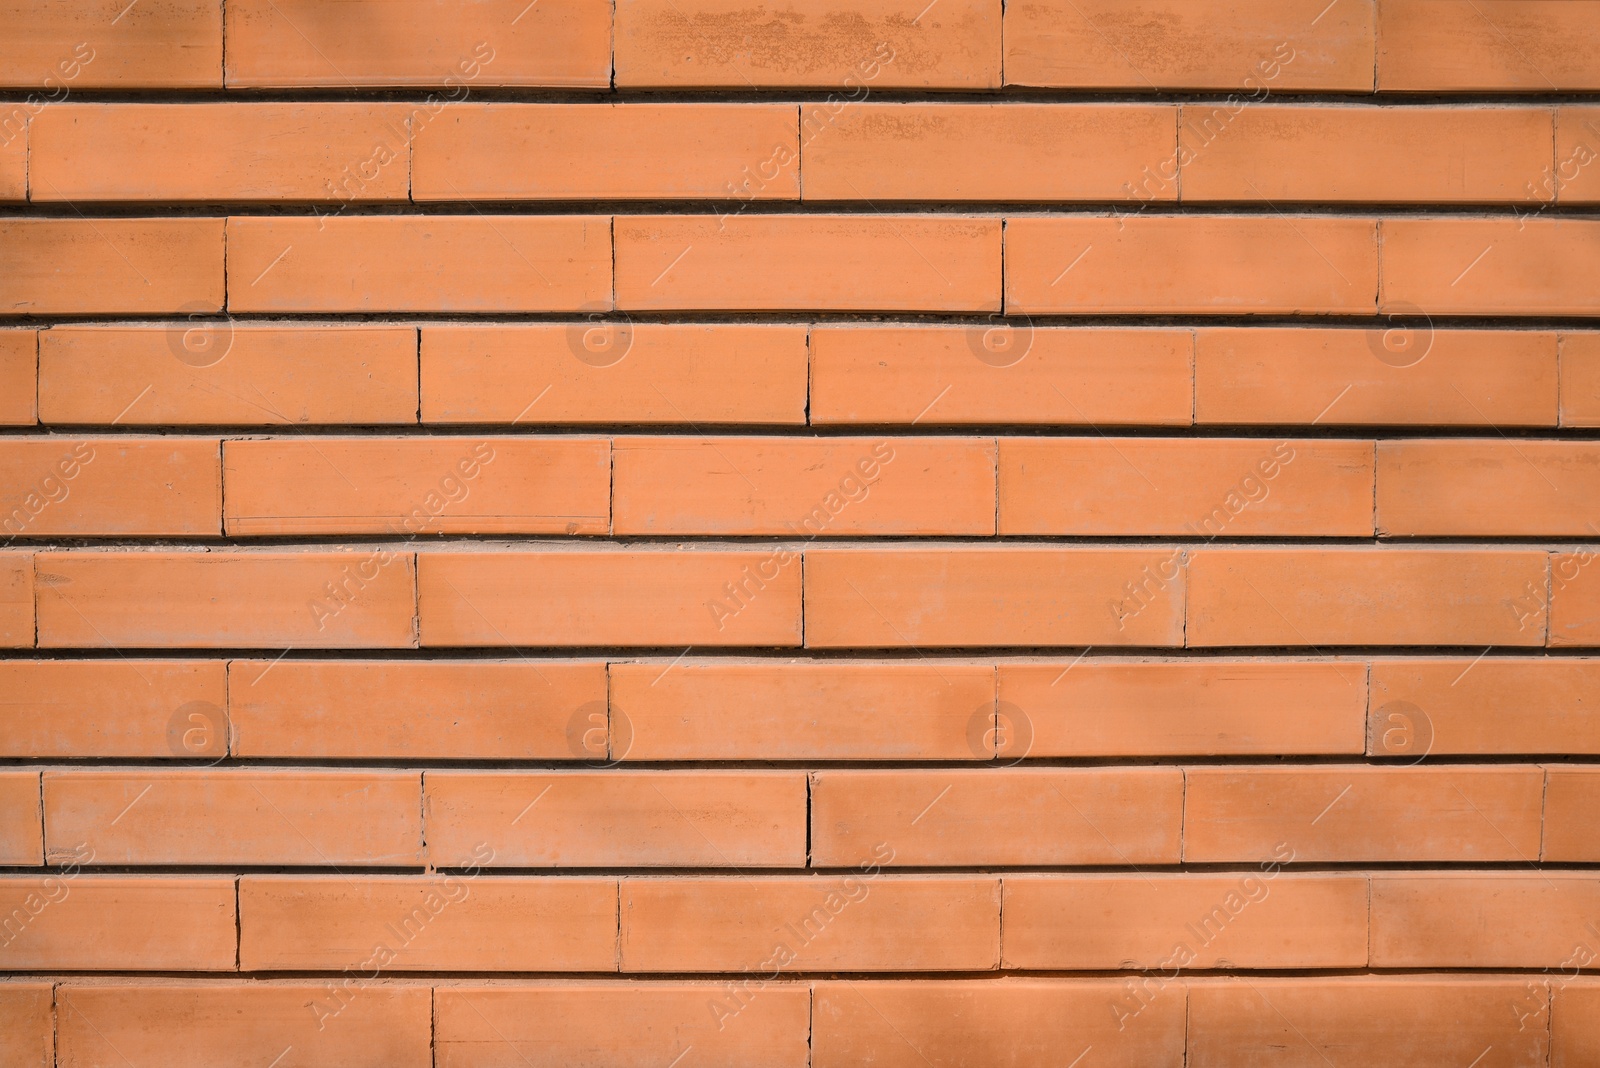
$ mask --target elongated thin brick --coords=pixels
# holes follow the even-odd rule
[[[1371,442],[1239,439],[1173,440],[1098,437],[1088,438],[1000,438],[999,525],[1001,534],[1100,535],[1181,535],[1203,538],[1273,535],[1366,536],[1372,535],[1373,449]]]
[[[806,422],[807,380],[806,328],[802,326],[742,324],[655,324],[593,319],[566,324],[464,325],[422,327],[422,420],[427,423],[512,423],[520,425],[556,423],[795,424]]]
[[[866,104],[844,109],[831,124],[803,142],[804,199],[828,201],[1039,201],[1141,199],[1132,182],[1141,168],[1172,158],[1177,111],[1169,106],[1015,104]],[[1177,190],[1173,184],[1154,198],[1176,200]]]
[[[1269,854],[1279,842],[1292,842],[1297,860],[1312,862],[1530,862],[1538,857],[1545,781],[1537,767],[1304,767],[1186,768],[1184,804],[1184,860],[1199,863],[1252,861]]]
[[[1341,4],[1329,11],[1317,0],[1076,0],[1065,6],[1042,0],[1020,0],[1007,6],[1005,17],[1005,68],[1007,84],[1077,88],[1249,90],[1229,98],[1231,104],[1257,102],[1271,93],[1315,90],[1368,92],[1373,86],[1374,18],[1371,4]]]
[[[337,103],[193,103],[189,104],[72,104],[47,110],[30,124],[30,175],[36,189],[34,201],[336,201],[340,203],[407,200],[411,162],[408,106]]]
[[[1366,667],[1358,662],[1105,662],[1065,660],[1047,664],[1002,663],[999,670],[1000,712],[1017,721],[1018,746],[1026,745],[1026,756],[1045,757],[1361,754],[1366,703]]]
[[[1575,3],[1547,0],[1386,0],[1380,7],[1377,83],[1380,90],[1427,92],[1501,91],[1542,93],[1600,88],[1600,64],[1594,60],[1594,45],[1600,41],[1600,9],[1590,0]]]
[[[1001,770],[875,771],[825,771],[814,773],[811,792],[811,863],[819,867],[851,865],[880,841],[893,842],[896,865],[927,866],[1177,864],[1184,803],[1183,774],[1176,768],[1012,769]]]
[[[1600,446],[1578,442],[1431,439],[1414,441],[1385,441],[1378,444],[1377,512],[1379,531],[1390,535],[1509,536],[1587,535],[1595,532],[1593,512],[1584,504],[1600,495]]]
[[[415,646],[413,555],[376,547],[366,551],[240,553],[157,552],[145,553],[50,553],[37,556],[41,647],[294,647],[327,648]]]
[[[982,736],[994,698],[994,669],[986,665],[900,662],[791,661],[774,664],[706,663],[612,664],[610,672],[613,723],[626,722],[630,741],[625,756],[637,760],[844,759],[987,759],[991,753]]]
[[[837,1068],[868,1063],[886,1068],[921,1068],[972,1063],[1002,1063],[1020,1068],[1053,1068],[1074,1051],[1093,1050],[1096,1063],[1112,1068],[1131,1068],[1183,1062],[1186,994],[1183,983],[1164,984],[1157,995],[1142,1003],[1120,982],[1108,979],[1010,979],[969,981],[824,982],[816,984],[812,1047],[815,1068]]]
[[[1600,1018],[1600,985],[1591,981],[1563,982],[1552,989],[1550,1025],[1550,1063],[1553,1068],[1577,1068],[1600,1057],[1600,1027],[1595,1024]]]
[[[341,533],[386,534],[409,537],[454,533],[606,534],[609,530],[610,443],[604,440],[578,439],[448,438],[450,439],[298,438],[227,442],[222,458],[227,489],[227,531],[239,535]]]
[[[1369,752],[1373,755],[1408,755],[1547,754],[1600,755],[1600,716],[1596,715],[1596,694],[1600,694],[1600,661],[1571,658],[1463,658],[1457,659],[1385,659],[1372,662],[1372,704]]]
[[[10,30],[0,48],[0,82],[8,86],[47,90],[46,99],[65,99],[63,93],[96,88],[213,88],[222,86],[222,5],[219,0],[176,0],[127,6],[124,0],[85,0],[69,4],[42,3],[37,0],[9,0],[0,6],[0,21]]]
[[[766,437],[684,437],[616,438],[611,473],[615,534],[780,535],[802,538],[888,535],[991,535],[995,528],[995,439],[973,438],[854,438],[790,439]]]
[[[27,200],[27,178],[28,154],[27,127],[30,108],[12,105],[0,105],[0,202],[19,202]],[[6,115],[6,107],[12,108]]]
[[[39,866],[44,862],[42,815],[39,798],[40,774],[37,770],[0,770],[0,864],[23,866]]]
[[[117,659],[104,660],[0,661],[0,756],[11,758],[72,757],[167,757],[192,755],[181,748],[182,734],[194,726],[186,718],[191,711],[220,726],[227,698],[223,662]],[[215,739],[217,755],[226,751],[226,738]]]
[[[410,758],[439,759],[564,759],[589,756],[580,745],[593,711],[605,722],[606,672],[603,663],[562,661],[312,661],[281,659],[232,662],[229,666],[229,710],[235,755],[246,757],[334,759]]]
[[[759,552],[705,551],[622,551],[510,553],[423,553],[419,573],[419,608],[424,646],[553,645],[796,645],[800,644],[801,584],[798,552],[781,547]]]
[[[106,876],[82,874],[81,864],[97,860],[92,842],[80,844],[73,863],[51,875],[0,877],[0,948],[10,969],[81,971],[234,971],[236,932],[234,880],[230,877]]]
[[[807,787],[804,773],[714,771],[513,773],[431,772],[427,774],[428,848],[437,865],[471,854],[474,844],[485,840],[496,846],[493,864],[515,867],[802,867],[807,863]]]
[[[1575,552],[1551,554],[1550,573],[1549,645],[1561,647],[1588,647],[1600,645],[1600,567],[1593,566],[1600,560],[1600,553],[1593,548],[1584,548]]]
[[[1552,111],[1546,108],[1333,107],[1276,105],[1239,108],[1202,105],[1184,105],[1179,133],[1183,201],[1407,203],[1553,203],[1557,189],[1547,178],[1553,146]]]
[[[615,281],[617,306],[626,310],[679,309],[738,311],[998,311],[1001,306],[1001,228],[1000,219],[954,216],[874,215],[711,216],[619,216],[615,221]]]
[[[1206,981],[1189,983],[1188,1064],[1198,1068],[1236,1068],[1241,1065],[1278,1065],[1296,1068],[1326,1068],[1327,1063],[1371,1061],[1399,1065],[1477,1062],[1480,1068],[1515,1068],[1545,1064],[1550,1040],[1547,1028],[1549,993],[1543,980],[1512,977],[1446,977],[1429,975]]]
[[[221,310],[224,304],[223,219],[214,218],[122,218],[93,220],[69,217],[0,220],[0,315],[141,314]]]
[[[239,217],[228,219],[229,310],[253,312],[416,312],[569,311],[610,306],[610,220],[572,216],[493,216],[476,213],[450,216]]]
[[[1464,549],[1335,549],[1315,550],[1283,549],[1199,550],[1189,559],[1187,643],[1193,647],[1263,645],[1502,645],[1539,646],[1545,644],[1546,554],[1532,551]]]
[[[726,972],[750,968],[754,973],[829,971],[927,971],[995,969],[999,961],[1000,884],[998,879],[977,877],[886,877],[879,866],[893,857],[893,847],[883,842],[851,863],[856,872],[848,876],[744,878],[629,878],[622,881],[622,972]]]
[[[616,964],[617,884],[615,879],[575,878],[485,878],[461,874],[429,877],[245,876],[239,880],[241,968],[247,971],[337,971],[360,967],[364,972],[499,971],[612,971]],[[452,862],[452,866],[481,865],[494,856],[493,843],[480,843],[470,855]]]
[[[1600,225],[1588,219],[1501,219],[1440,217],[1428,219],[1387,219],[1382,222],[1382,285],[1379,310],[1388,313],[1413,313],[1419,308],[1431,315],[1558,315],[1589,316],[1600,314],[1600,298],[1579,280],[1600,269]]]
[[[725,983],[540,983],[506,986],[441,986],[435,989],[435,1047],[438,1068],[557,1068],[586,1063],[642,1066],[692,1057],[693,1063],[714,1068],[735,1068],[755,1062],[779,1068],[809,1068],[810,990],[806,984],[765,984],[758,997],[743,999]]]
[[[1571,204],[1592,203],[1600,199],[1600,179],[1596,175],[1594,164],[1600,159],[1600,109],[1592,107],[1557,107],[1555,111],[1556,144],[1554,164],[1546,166],[1532,184],[1541,190],[1553,189],[1557,202]]]
[[[344,88],[359,86],[440,86],[416,107],[414,122],[431,120],[452,103],[465,99],[474,86],[605,87],[609,81],[610,12],[579,0],[547,0],[530,9],[518,0],[488,0],[465,7],[440,0],[354,0],[333,11],[316,0],[237,0],[226,8],[227,84],[236,87],[298,86]]]
[[[894,548],[879,550],[818,549],[806,551],[806,643],[818,647],[1110,645],[1180,645],[1183,640],[1184,565],[1181,551],[1172,549]]]
[[[1386,872],[1371,875],[1371,966],[1379,968],[1483,968],[1572,969],[1596,936],[1589,929],[1600,906],[1600,882],[1590,872],[1540,871],[1406,873]]]
[[[220,534],[221,492],[220,442],[214,439],[164,438],[8,438],[0,450],[0,530],[14,537],[148,535],[197,536]]]
[[[1173,216],[1044,218],[1023,216],[1006,221],[1006,310],[1030,313],[1093,314],[1372,314],[1378,287],[1377,225],[1370,219],[1294,216],[1279,214],[1252,216]]]
[[[1435,329],[1428,318],[1393,317],[1384,328],[1371,330],[1258,327],[1200,329],[1195,332],[1195,415],[1197,424],[1241,424],[1555,426],[1558,390],[1556,336],[1548,331]]]
[[[1192,410],[1192,340],[1189,330],[1036,328],[1026,320],[993,320],[976,327],[889,325],[814,326],[810,334],[812,369],[810,419],[815,424],[884,423],[929,425],[1012,423],[1103,426],[1130,425],[1187,426]]]
[[[55,1068],[55,1023],[52,1010],[53,988],[50,983],[8,981],[0,984],[0,1032],[8,1036],[7,1048],[0,1050],[0,1068]]]
[[[1600,426],[1600,334],[1576,332],[1566,332],[1561,335],[1560,423],[1564,426]]]
[[[35,617],[35,589],[33,555],[20,553],[0,553],[0,648],[27,648],[35,645],[36,624]]]
[[[359,1068],[431,1068],[431,995],[427,987],[353,982],[342,976],[331,982],[182,985],[169,983],[60,986],[57,997],[61,1068],[86,1068],[109,1063],[160,1063],[179,1068],[198,1068],[243,1060],[265,1064],[279,1056],[281,1068],[333,1063]],[[185,1037],[178,1047],[171,1042],[177,1032]]]
[[[1600,773],[1590,768],[1551,766],[1546,769],[1548,783],[1545,798],[1543,851],[1539,859],[1546,861],[1593,863],[1600,859],[1600,843],[1596,842],[1593,829],[1600,816]]]
[[[1169,974],[1179,969],[1247,968],[1256,969],[1363,967],[1367,962],[1367,882],[1364,877],[1344,875],[1283,875],[1277,865],[1293,856],[1293,847],[1284,845],[1242,874],[1006,876],[1004,965],[1009,968],[1094,970],[1137,969]]]
[[[790,0],[755,13],[735,0],[624,0],[616,6],[615,83],[620,87],[808,87],[845,89],[804,110],[819,127],[876,88],[994,88],[1000,85],[1001,9],[987,0],[952,0],[935,11],[920,9],[916,0],[862,0],[846,5],[834,0]]]
[[[451,107],[417,131],[411,196],[417,201],[663,199],[671,198],[800,199],[800,176],[797,109],[793,104],[467,104]]]
[[[31,425],[37,421],[37,389],[38,343],[36,330],[0,330],[0,425]]]
[[[420,776],[415,772],[240,769],[221,771],[82,770],[48,772],[44,792],[49,860],[54,864],[68,861],[79,842],[92,842],[98,863],[152,865],[331,865],[420,866],[423,858]],[[249,828],[249,834],[230,833],[229,828]]]
[[[225,320],[198,319],[162,325],[115,327],[62,325],[40,333],[39,386],[41,422],[63,424],[178,425],[391,424],[417,421],[417,336],[415,328],[374,325],[251,325]]]

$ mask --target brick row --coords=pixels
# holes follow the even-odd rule
[[[1211,979],[1157,973],[1131,980],[1010,978],[975,981],[793,981],[782,976],[733,986],[708,982],[513,981],[493,984],[347,981],[335,986],[298,980],[253,982],[13,982],[0,985],[0,1012],[18,1038],[14,1064],[27,1068],[56,1064],[76,1068],[128,1056],[192,1068],[243,1055],[255,1062],[291,1050],[286,1065],[334,1062],[358,1068],[430,1068],[435,1063],[452,1068],[534,1068],[591,1061],[642,1068],[694,1049],[704,1064],[737,1064],[756,1058],[781,1067],[953,1064],[981,1056],[1026,1068],[1059,1064],[1062,1049],[1097,1049],[1099,1062],[1114,1066],[1267,1063],[1310,1067],[1343,1054],[1369,1055],[1399,1066],[1467,1062],[1480,1053],[1485,1066],[1579,1064],[1591,1057],[1600,1034],[1593,1021],[1600,988],[1587,979],[1515,975]],[[162,1030],[179,1025],[189,1038],[181,1048],[166,1052]]]
[[[1038,104],[854,104],[837,112],[791,104],[458,104],[435,111],[425,104],[284,103],[61,104],[12,125],[0,154],[0,200],[64,201],[323,202],[345,205],[371,202],[550,201],[713,199],[737,201],[740,213],[757,201],[1153,202],[1472,203],[1583,203],[1595,200],[1600,184],[1588,168],[1600,145],[1600,108],[1396,107]],[[246,158],[234,150],[241,141],[263,146]]]
[[[763,549],[579,548],[421,552],[383,545],[364,550],[83,551],[0,554],[0,638],[11,648],[384,648],[654,646],[869,648],[1054,646],[1235,647],[1264,646],[1592,646],[1600,636],[1595,552],[1504,548],[1084,548],[989,546],[805,549],[784,543]]]

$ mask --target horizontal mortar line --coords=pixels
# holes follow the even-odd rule
[[[159,660],[264,660],[369,662],[408,661],[516,660],[536,664],[581,660],[660,665],[683,657],[683,644],[661,646],[545,646],[535,645],[326,648],[303,647],[284,650],[282,646],[198,647],[17,647],[0,650],[0,662],[30,660],[72,661]],[[1346,663],[1370,659],[1389,660],[1507,658],[1558,660],[1592,658],[1600,647],[1570,646],[1501,646],[1486,653],[1481,645],[1339,646],[1333,645],[1212,646],[1098,646],[1090,660],[1213,660],[1233,658]],[[901,646],[875,647],[727,646],[694,658],[694,662],[814,661],[833,663],[899,661],[933,664],[1000,661],[1059,663],[1083,654],[1084,644],[1052,646]]]
[[[387,549],[395,553],[425,556],[458,552],[479,554],[485,558],[535,552],[580,554],[644,552],[678,553],[755,552],[767,549],[804,553],[840,551],[911,551],[1067,549],[1090,551],[1174,551],[1364,549],[1374,553],[1405,551],[1519,551],[1570,552],[1593,545],[1598,535],[1592,531],[1574,534],[1516,535],[1334,535],[1324,534],[1209,537],[1179,534],[1094,534],[1090,535],[1002,534],[898,534],[815,537],[803,533],[744,535],[720,533],[677,533],[642,535],[526,533],[449,533],[421,535],[288,533],[279,535],[40,535],[26,543],[20,534],[8,546],[34,553],[76,553],[83,556],[108,553],[193,553],[198,556],[231,550],[244,555],[302,550],[309,553],[334,550]]]
[[[539,423],[503,421],[463,423],[351,424],[339,423],[210,424],[46,423],[0,427],[0,443],[8,439],[73,442],[88,436],[230,443],[362,440],[436,440],[496,438],[563,441],[605,441],[618,438],[646,438],[679,441],[731,438],[755,438],[775,441],[820,442],[887,437],[898,439],[951,439],[981,445],[988,439],[1027,441],[1042,439],[1087,443],[1124,438],[1165,441],[1301,440],[1316,443],[1381,443],[1423,440],[1458,441],[1470,444],[1495,444],[1509,439],[1528,443],[1577,444],[1600,442],[1600,425],[1568,427],[1554,425],[1506,426],[1490,423],[1413,426],[1399,424],[1275,423],[1227,424],[1223,423],[1119,425],[1105,422],[949,424],[909,423],[720,423],[686,420],[670,423]]]
[[[1553,763],[1578,769],[1600,768],[1600,752],[1446,754],[1430,753],[1423,758],[1340,752],[1307,754],[1242,753],[1238,754],[1071,756],[1030,756],[1026,758],[900,758],[888,756],[796,758],[724,757],[632,759],[600,762],[574,757],[505,758],[393,757],[352,757],[288,754],[201,759],[150,755],[126,757],[88,756],[0,756],[0,767],[46,773],[104,771],[135,775],[208,770],[352,772],[467,772],[547,774],[598,772],[699,772],[703,771],[774,772],[891,772],[1037,770],[1125,770],[1147,768],[1219,768],[1236,770],[1311,767],[1326,769],[1495,766],[1530,769]],[[1343,716],[1365,715],[1364,709],[1351,708]]]

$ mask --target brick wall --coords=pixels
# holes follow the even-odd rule
[[[1600,1],[1373,0],[661,0],[0,0],[0,1066],[726,1067],[1600,1065],[1600,660],[1600,287]]]

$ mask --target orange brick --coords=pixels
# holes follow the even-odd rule
[[[1520,91],[1542,93],[1600,88],[1600,66],[1593,57],[1594,47],[1600,40],[1600,5],[1589,0],[1385,0],[1380,6],[1377,83],[1385,91]]]
[[[1362,753],[1366,692],[1366,666],[1356,663],[1201,661],[1177,662],[1106,662],[1084,660],[1042,664],[1005,663],[998,668],[1001,711],[1021,721],[1018,731],[1026,740],[1026,755],[1041,757],[1186,756],[1253,754],[1269,755]]]
[[[1431,315],[1600,315],[1600,297],[1579,280],[1600,269],[1600,227],[1582,219],[1505,219],[1440,217],[1428,219],[1387,219],[1382,222],[1382,282],[1380,311],[1403,312],[1421,308]]]
[[[427,987],[355,983],[341,977],[331,983],[167,984],[64,985],[59,989],[60,1068],[90,1068],[101,1064],[154,1062],[177,1068],[199,1068],[222,1063],[268,1063],[277,1056],[285,1068],[321,1063],[365,1068],[431,1068],[431,993]],[[182,1046],[173,1049],[172,1035],[184,1034]]]
[[[1277,535],[1366,536],[1372,535],[1373,449],[1371,442],[1343,441],[1112,438],[1101,436],[1090,438],[1001,438],[999,471],[999,526],[1001,534],[1100,535],[1185,535],[1201,538]]]
[[[0,425],[33,425],[37,420],[37,385],[38,347],[37,332],[32,330],[0,330]]]
[[[1328,217],[1294,217],[1280,214],[1251,216],[1023,217],[1008,220],[1006,231],[1006,310],[1033,313],[1124,314],[1299,314],[1372,312],[1378,287],[1376,225],[1370,220]]]
[[[1017,1068],[1056,1068],[1079,1051],[1094,1050],[1094,1063],[1111,1068],[1141,1068],[1182,1063],[1185,1038],[1185,989],[1177,983],[1135,1012],[1123,1006],[1138,1005],[1121,982],[1106,980],[1009,979],[976,981],[823,982],[816,985],[813,1027],[814,1066],[830,1068],[869,1064],[883,1068],[926,1068],[930,1065],[1003,1064]]]
[[[615,968],[617,933],[617,880],[587,878],[477,878],[465,875],[417,877],[364,876],[359,877],[246,876],[239,879],[239,963],[244,971],[332,971],[360,969],[362,973],[425,971],[610,971]],[[452,866],[480,865],[493,856],[493,846],[482,842],[473,854],[452,862]]]
[[[1586,966],[1593,957],[1595,915],[1600,909],[1600,882],[1591,873],[1547,870],[1526,872],[1374,873],[1371,879],[1371,966],[1375,968],[1494,968],[1565,969]]]
[[[850,215],[730,216],[619,216],[615,222],[615,278],[617,306],[629,309],[908,311],[997,311],[1001,305],[1001,228],[1000,219],[953,216]]]
[[[72,91],[99,88],[172,88],[219,87],[222,83],[222,16],[220,0],[171,0],[127,8],[124,0],[83,0],[68,5],[31,0],[8,0],[0,5],[0,21],[11,29],[0,49],[0,84],[49,90],[39,99],[57,101]]]
[[[1328,1063],[1374,1063],[1409,1066],[1478,1062],[1480,1068],[1514,1068],[1545,1064],[1549,1042],[1544,1017],[1549,994],[1544,984],[1517,977],[1362,976],[1334,978],[1190,982],[1188,1064],[1196,1068],[1240,1068],[1272,1065],[1287,1068],[1325,1068]]]
[[[803,424],[806,419],[807,385],[806,327],[789,325],[612,323],[596,319],[576,324],[459,325],[422,327],[422,420],[427,423],[516,423]]]
[[[0,313],[35,315],[74,314],[133,314],[221,310],[224,301],[223,220],[214,218],[117,219],[33,218],[0,220]]]
[[[25,648],[36,644],[35,591],[33,558],[30,554],[14,553],[0,553],[0,648]]]
[[[1550,1039],[1551,1046],[1550,1061],[1551,1068],[1579,1068],[1600,1058],[1600,1027],[1595,1026],[1600,1017],[1600,986],[1591,982],[1562,982],[1553,988]]]
[[[793,104],[631,104],[465,104],[447,109],[417,132],[411,196],[418,201],[661,199],[677,198],[800,199],[800,177],[797,111]]]
[[[40,773],[36,771],[0,770],[0,865],[38,866],[43,863],[43,832],[40,802]]]
[[[847,201],[903,200],[1019,201],[1122,200],[1139,196],[1132,185],[1141,168],[1172,157],[1176,109],[1170,106],[1011,104],[866,104],[843,109],[832,123],[809,130],[802,149],[805,199]],[[1176,200],[1176,185],[1155,194],[1154,199]]]
[[[89,971],[229,971],[235,970],[236,934],[234,878],[99,876],[81,874],[78,862],[60,874],[0,877],[0,949],[6,953],[7,969]],[[81,845],[77,854],[85,864],[94,859],[94,842]]]
[[[43,789],[49,861],[66,863],[80,842],[93,843],[97,863],[151,865],[338,865],[421,866],[423,855],[420,776],[417,772],[233,769],[223,771],[72,770],[47,772]],[[248,833],[230,833],[227,828],[248,828]]]
[[[1556,188],[1548,179],[1553,142],[1552,112],[1548,109],[1491,107],[1370,107],[1290,106],[1242,107],[1200,104],[1183,106],[1179,153],[1183,201],[1459,203],[1553,202]]]
[[[1555,536],[1600,533],[1586,504],[1600,495],[1600,446],[1579,442],[1435,439],[1378,442],[1377,510],[1380,533],[1391,535]]]
[[[943,549],[897,547],[878,550],[813,550],[806,553],[807,645],[820,647],[1013,646],[1048,645],[1182,645],[1183,638],[1184,567],[1178,550],[1048,549],[967,547]]]
[[[617,87],[694,86],[742,89],[758,87],[843,87],[852,91],[810,107],[807,114],[822,122],[876,88],[995,88],[1000,85],[1001,21],[999,6],[985,0],[954,0],[935,11],[921,10],[915,0],[860,0],[846,5],[835,0],[789,0],[755,14],[736,0],[624,0],[616,6],[615,55]]]
[[[341,201],[406,201],[411,164],[407,106],[334,103],[200,103],[196,104],[86,104],[46,109],[31,123],[29,167],[34,201]]]
[[[1177,89],[1249,89],[1245,102],[1274,92],[1304,90],[1365,91],[1372,89],[1374,40],[1373,9],[1367,3],[1345,4],[1327,12],[1317,0],[1078,0],[1063,7],[1044,0],[1020,0],[1007,6],[1005,71],[1007,84],[1080,88]]]
[[[229,666],[229,713],[233,734],[233,754],[240,757],[338,759],[561,759],[587,755],[579,747],[589,712],[598,711],[604,723],[606,672],[604,663],[561,661],[473,662],[321,661],[284,660],[234,661]]]
[[[253,325],[225,321],[194,320],[165,326],[56,326],[41,333],[39,359],[40,409],[43,423],[160,425],[411,424],[417,421],[417,335],[414,327]]]
[[[1376,660],[1372,665],[1372,723],[1368,753],[1375,755],[1412,755],[1545,754],[1600,755],[1600,719],[1593,714],[1593,695],[1600,691],[1600,661],[1565,658],[1489,658]]]
[[[1600,158],[1600,109],[1592,107],[1557,107],[1555,111],[1555,163],[1544,167],[1538,178],[1539,189],[1554,189],[1556,200],[1562,203],[1592,203],[1600,199],[1600,179],[1594,165]]]
[[[548,645],[559,646],[638,645],[799,645],[801,637],[801,588],[798,553],[782,547],[760,552],[647,550],[631,551],[548,551],[532,553],[425,553],[421,558],[418,593],[424,646]]]
[[[52,1009],[53,988],[51,984],[8,981],[0,984],[0,1032],[8,1037],[7,1047],[0,1050],[0,1068],[55,1068],[55,1022]]]
[[[478,842],[489,842],[495,850],[493,864],[517,867],[804,867],[807,859],[807,784],[801,772],[672,771],[668,772],[563,772],[549,773],[429,772],[426,779],[429,856],[442,867],[470,854]]]
[[[1200,550],[1190,559],[1187,642],[1191,646],[1306,645],[1543,645],[1545,632],[1545,554],[1533,551],[1460,549],[1376,550],[1370,549],[1296,549]]]
[[[416,110],[417,121],[430,119],[450,103],[465,99],[473,86],[607,87],[610,69],[610,12],[579,0],[547,0],[530,10],[518,0],[488,0],[464,8],[447,0],[352,0],[334,13],[317,0],[233,0],[226,8],[227,84],[232,87],[291,86],[331,87],[424,85],[446,87],[449,93],[431,95]]]
[[[1557,553],[1550,556],[1550,574],[1551,590],[1549,618],[1549,644],[1555,647],[1600,645],[1600,568],[1593,567],[1598,553],[1586,548],[1574,553]]]
[[[221,530],[220,442],[214,439],[52,438],[9,438],[0,447],[0,529],[14,537],[138,535],[217,535]]]
[[[1000,880],[977,877],[883,877],[879,866],[894,856],[891,844],[879,844],[851,864],[857,871],[844,877],[624,879],[621,890],[621,970],[625,972],[697,972],[746,970],[763,977],[777,972],[993,970],[999,962]]]
[[[818,867],[850,867],[882,841],[893,843],[895,865],[929,866],[1177,864],[1184,804],[1182,772],[1175,768],[1088,768],[1074,769],[827,771],[813,773],[811,863]]]
[[[1546,861],[1592,863],[1600,860],[1600,843],[1596,842],[1593,831],[1600,816],[1600,775],[1590,769],[1554,766],[1547,768],[1548,784],[1545,800],[1543,852],[1539,859]]]
[[[451,312],[575,310],[610,306],[610,249],[608,220],[573,216],[473,216],[250,217],[228,219],[229,306],[231,311],[262,312]]]
[[[0,661],[0,710],[0,758],[71,757],[163,757],[195,755],[180,745],[185,732],[199,726],[186,719],[192,713],[220,726],[227,699],[224,666],[221,661],[147,661],[119,658],[110,660]],[[225,735],[212,740],[204,749],[219,755],[227,751]]]
[[[892,535],[993,535],[995,528],[995,439],[975,438],[724,438],[658,437],[616,439],[613,466],[614,529],[617,535],[787,535],[798,538]]]
[[[1584,333],[1562,333],[1560,345],[1561,351],[1560,421],[1563,426],[1600,426],[1600,334]]]
[[[434,1038],[438,1068],[561,1068],[581,1064],[646,1066],[692,1055],[689,1063],[727,1067],[757,1063],[775,1068],[809,1068],[810,990],[805,984],[762,984],[758,998],[730,993],[729,985],[630,982],[605,984],[549,983],[486,987],[439,986],[435,992],[436,1022]]]
[[[300,438],[226,442],[223,459],[227,496],[226,528],[230,535],[360,533],[420,536],[452,533],[606,534],[610,529],[610,442],[584,439],[452,438],[410,439]]]
[[[415,646],[413,555],[376,547],[360,552],[131,552],[42,554],[38,557],[41,647],[296,647],[327,648]]]
[[[1554,426],[1558,404],[1556,337],[1551,332],[1434,329],[1428,320],[1392,319],[1388,328],[1373,330],[1287,328],[1203,329],[1196,331],[1195,370],[1195,417],[1197,423],[1238,424],[1312,423],[1358,425]]]
[[[1544,777],[1540,769],[1528,767],[1286,767],[1188,768],[1185,773],[1183,860],[1200,863],[1254,861],[1270,856],[1278,843],[1292,843],[1297,860],[1315,862],[1530,862],[1538,856]]]
[[[812,373],[810,415],[812,423],[887,423],[950,424],[1037,423],[1053,425],[1189,425],[1192,411],[1192,342],[1189,330],[1037,329],[1022,318],[1015,327],[994,321],[982,328],[894,325],[817,326],[811,331]]]
[[[1258,870],[1240,874],[1009,876],[1005,879],[1005,968],[1095,970],[1142,969],[1168,978],[1182,969],[1240,968],[1253,969],[1364,967],[1367,961],[1367,886],[1365,877],[1342,875],[1282,875],[1272,857],[1266,857]],[[1272,855],[1285,862],[1294,852],[1287,845]]]
[[[10,201],[21,202],[27,199],[28,146],[25,114],[30,109],[24,106],[22,116],[14,108],[8,116],[4,110],[6,105],[0,104],[0,202]]]
[[[790,661],[779,663],[667,663],[612,664],[610,673],[613,722],[621,717],[630,733],[626,757],[638,760],[790,760],[815,759],[960,760],[989,755],[972,737],[972,723],[988,715],[994,696],[994,669],[986,665],[892,662]]]

